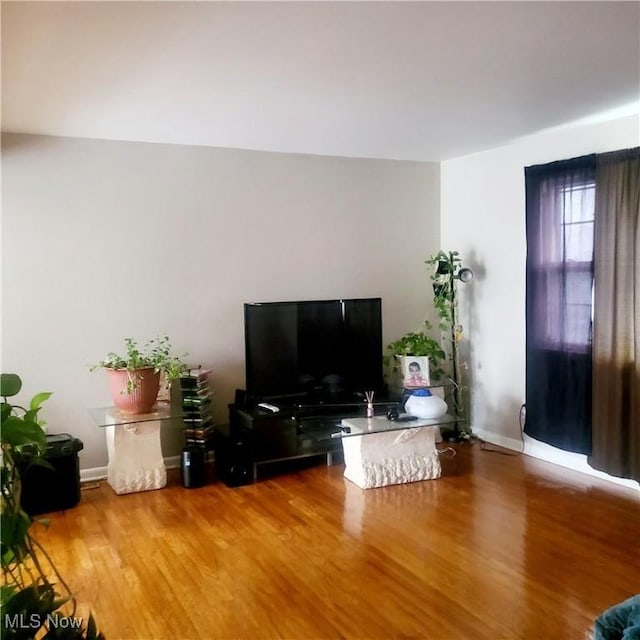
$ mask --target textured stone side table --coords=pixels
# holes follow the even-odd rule
[[[383,417],[345,419],[340,424],[346,431],[342,436],[345,466],[344,477],[364,489],[437,478],[441,476],[441,467],[435,442],[440,441],[440,427],[456,421],[453,417],[446,415],[438,419],[419,419],[408,422],[392,422]]]
[[[150,414],[126,414],[115,408],[111,407],[90,410],[98,426],[105,428],[108,454],[107,481],[117,494],[124,494],[161,488],[166,485],[167,475],[161,445],[161,428],[163,421],[181,418],[181,409],[172,409],[171,404],[158,404]]]

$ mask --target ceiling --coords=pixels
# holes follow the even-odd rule
[[[640,101],[640,2],[193,2],[2,2],[2,126],[7,131],[358,157],[438,161],[495,147],[529,134],[632,103]]]

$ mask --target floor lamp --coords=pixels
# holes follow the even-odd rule
[[[451,380],[453,384],[453,403],[456,416],[460,419],[464,418],[464,401],[462,392],[463,388],[458,346],[463,337],[463,329],[457,318],[457,282],[468,283],[473,279],[474,275],[470,268],[462,266],[458,252],[446,252],[441,251],[430,259],[428,263],[436,266],[435,272],[432,276],[434,296],[434,305],[440,317],[440,327],[447,335],[447,339],[450,345],[451,373]],[[457,426],[456,433],[460,434]]]

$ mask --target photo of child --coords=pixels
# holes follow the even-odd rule
[[[415,388],[430,386],[429,372],[428,357],[404,357],[403,386],[406,388]]]

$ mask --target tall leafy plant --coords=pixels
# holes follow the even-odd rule
[[[388,345],[385,360],[387,366],[395,362],[394,357],[405,355],[428,356],[431,371],[435,379],[448,381],[452,390],[448,392],[456,416],[462,420],[465,414],[464,389],[458,344],[463,340],[463,328],[458,319],[457,283],[461,281],[466,282],[474,277],[470,269],[463,267],[459,252],[441,250],[424,261],[432,270],[430,278],[433,292],[433,305],[438,317],[439,337],[433,337],[433,325],[427,320],[419,330],[410,332]],[[467,433],[458,432],[459,437],[469,437]]]
[[[439,318],[439,327],[443,336],[443,344],[448,365],[449,377],[453,385],[452,399],[456,415],[461,418],[465,416],[464,392],[465,388],[462,379],[462,372],[460,363],[459,344],[463,338],[463,328],[458,319],[457,283],[465,278],[466,273],[472,278],[471,271],[462,267],[462,261],[457,251],[446,252],[441,250],[424,262],[432,268],[431,278],[433,293],[433,303]]]
[[[0,629],[2,638],[27,639],[31,638],[104,640],[104,636],[98,632],[92,615],[85,626],[76,615],[76,601],[48,554],[31,533],[33,522],[21,507],[21,492],[20,469],[29,463],[48,464],[41,458],[47,442],[39,414],[44,402],[51,396],[50,392],[37,393],[25,407],[8,400],[18,395],[23,383],[17,374],[0,374],[1,415],[0,440],[2,454],[0,466],[1,494],[1,512],[0,557],[3,579],[0,589]],[[39,523],[46,526],[46,521],[40,519]]]

